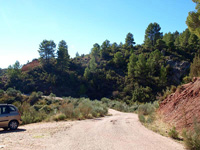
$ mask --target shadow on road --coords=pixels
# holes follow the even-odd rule
[[[17,132],[23,132],[27,130],[25,129],[19,129],[15,130],[0,130],[0,134],[3,134]]]

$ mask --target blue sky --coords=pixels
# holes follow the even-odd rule
[[[107,38],[111,42],[124,43],[127,33],[131,32],[134,36],[136,44],[140,44],[143,43],[145,30],[150,22],[156,22],[160,24],[162,33],[178,31],[181,32],[187,28],[185,21],[189,11],[195,10],[195,4],[190,0],[73,0],[0,0],[0,68],[6,68],[10,65],[14,64],[17,59],[21,64],[25,64],[26,62],[39,57],[38,51],[39,45],[44,39],[53,40],[57,45],[60,40],[64,40],[68,43],[70,57],[74,57],[77,51],[81,54],[88,54],[95,43],[99,43],[101,45]]]

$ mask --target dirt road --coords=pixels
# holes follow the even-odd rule
[[[147,129],[141,125],[136,114],[128,113],[123,113],[113,110],[109,110],[109,113],[113,116],[108,116],[103,118],[79,121],[51,122],[53,123],[39,123],[22,126],[15,132],[7,132],[0,130],[0,149],[7,150],[68,150],[182,150],[184,149],[182,145],[168,138],[155,133]]]

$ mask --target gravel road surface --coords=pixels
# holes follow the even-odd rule
[[[5,150],[184,150],[184,146],[180,144],[167,137],[164,137],[149,130],[144,127],[138,120],[138,115],[131,113],[124,113],[120,112],[110,109],[109,112],[112,116],[103,117],[103,118],[94,119],[78,121],[49,122],[47,123],[38,123],[20,126],[18,130],[13,132],[0,130],[0,149]]]

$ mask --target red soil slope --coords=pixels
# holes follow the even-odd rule
[[[158,112],[162,115],[164,121],[171,124],[172,125],[176,126],[177,130],[180,131],[185,128],[188,129],[192,129],[194,124],[194,120],[195,120],[200,123],[200,78],[195,78],[194,77],[193,82],[183,85],[175,91],[176,92],[168,96],[165,100],[161,102],[160,107]]]
[[[35,67],[36,67],[40,65],[39,61],[36,59],[32,61],[33,62],[28,63],[22,67],[22,70],[23,72],[26,71],[33,69]]]

